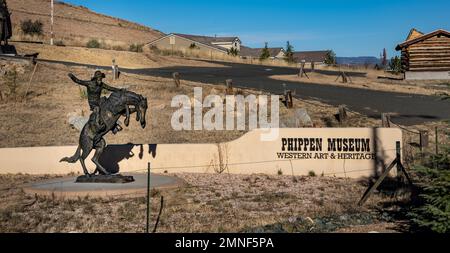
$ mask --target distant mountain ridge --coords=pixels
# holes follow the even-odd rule
[[[358,57],[336,57],[336,62],[337,64],[354,65],[371,65],[380,64],[381,60],[379,58],[370,56],[362,56]]]

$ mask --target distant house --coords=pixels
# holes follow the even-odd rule
[[[264,48],[254,48],[246,47],[241,45],[241,49],[239,53],[240,56],[244,58],[252,58],[259,59],[261,55]],[[285,56],[285,50],[281,47],[277,47],[275,48],[268,48],[270,56],[268,57],[271,59],[283,59]]]
[[[159,49],[180,51],[185,52],[188,50],[196,50],[199,52],[209,54],[209,53],[222,54],[228,54],[229,50],[233,48],[239,51],[241,46],[241,40],[237,37],[213,37],[196,35],[182,34],[176,33],[172,33],[151,42],[145,46],[151,47],[155,47]]]
[[[450,32],[443,30],[439,30],[426,34],[421,33],[414,29],[412,29],[405,42],[397,45],[396,50],[401,52],[402,70],[404,73],[404,78],[407,80],[437,80],[441,79],[448,80],[450,79]]]
[[[300,51],[294,52],[294,60],[298,63],[304,62],[307,63],[322,64],[324,63],[326,58],[329,51],[330,50],[327,50],[323,51]]]

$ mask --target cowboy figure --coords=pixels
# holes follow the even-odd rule
[[[103,82],[103,79],[107,76],[99,70],[96,70],[93,77],[88,81],[81,80],[77,78],[71,73],[67,74],[74,82],[87,88],[87,93],[90,110],[99,115],[100,108],[101,94],[104,89],[112,92],[117,91],[121,91],[121,89],[115,88],[110,86]],[[114,134],[122,130],[122,127],[117,123],[116,126],[113,130]],[[102,124],[104,122],[98,121]]]

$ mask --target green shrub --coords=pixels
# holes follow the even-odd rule
[[[286,47],[284,60],[289,63],[293,63],[295,62],[294,55],[294,47],[291,45],[289,41],[287,41]]]
[[[316,175],[314,171],[309,171],[308,174],[309,177],[316,177]]]
[[[195,49],[199,49],[199,47],[194,43],[192,43],[189,47],[189,49],[194,50]]]
[[[324,62],[325,64],[332,65],[336,64],[336,55],[333,50],[329,50],[326,55]]]
[[[27,19],[27,20],[22,21],[20,27],[21,25],[21,29],[25,35],[42,35],[43,33],[43,23],[39,20],[32,21],[31,19]]]
[[[239,52],[236,48],[232,47],[231,49],[227,50],[228,55],[236,56],[240,53]]]
[[[134,52],[143,52],[143,44],[131,44],[129,47],[129,51]]]
[[[414,168],[422,182],[418,184],[419,188],[419,202],[408,214],[414,225],[420,229],[441,233],[450,233],[450,149],[450,145],[446,145],[441,150],[440,154],[432,156],[427,164],[414,167]]]
[[[266,41],[265,46],[261,52],[259,59],[262,60],[268,59],[270,56],[270,52],[268,48],[268,44]]]
[[[119,51],[124,51],[124,48],[120,46],[114,46],[113,45],[112,50]]]
[[[58,40],[54,42],[54,45],[59,46],[60,46],[64,47],[65,45],[63,41],[62,40]]]
[[[100,42],[99,44],[98,40],[94,39],[92,39],[88,41],[86,46],[89,48],[100,48]]]
[[[400,57],[396,56],[392,58],[391,59],[389,63],[389,66],[391,70],[395,73],[400,73],[402,70],[401,60]]]
[[[87,91],[85,88],[79,88],[79,94],[81,99],[87,99],[88,96]]]

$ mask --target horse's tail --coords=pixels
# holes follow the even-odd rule
[[[64,162],[73,163],[77,162],[80,158],[81,145],[80,147],[79,145],[75,153],[72,157],[65,157],[60,160],[60,162]]]

